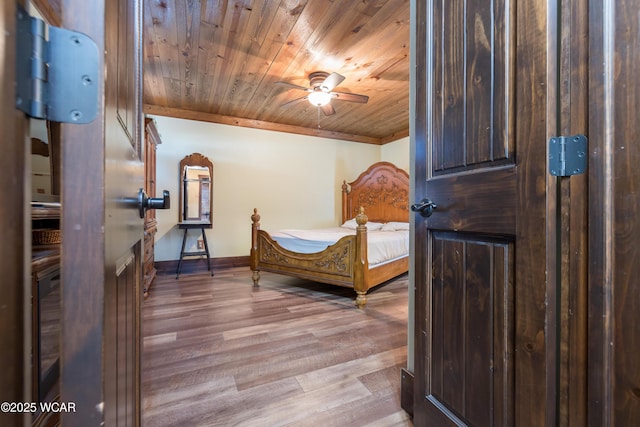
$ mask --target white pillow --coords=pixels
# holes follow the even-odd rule
[[[377,231],[381,230],[384,225],[383,223],[369,222],[367,222],[366,225],[368,231]]]
[[[344,222],[341,227],[352,229],[356,229],[357,225],[357,223],[355,219],[351,219]]]
[[[407,222],[389,222],[384,224],[381,230],[382,231],[400,231],[409,230],[411,225]]]
[[[372,222],[366,222],[366,227],[368,231],[376,231],[382,229],[382,228],[384,224],[380,223]],[[355,218],[349,220],[344,223],[341,227],[347,228],[355,230],[357,226],[357,222],[356,222]]]

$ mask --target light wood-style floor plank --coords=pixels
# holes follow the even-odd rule
[[[412,426],[411,418],[400,407],[400,369],[407,366],[407,275],[402,276],[369,292],[367,308],[360,310],[354,307],[354,290],[262,272],[261,286],[254,289],[249,268],[230,268],[215,272],[213,278],[206,273],[181,275],[179,281],[172,275],[158,276],[150,294],[143,304],[143,425],[148,426],[365,426],[379,427]]]

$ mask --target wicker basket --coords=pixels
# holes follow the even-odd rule
[[[57,244],[61,243],[61,231],[56,229],[32,229],[32,245],[40,245]]]

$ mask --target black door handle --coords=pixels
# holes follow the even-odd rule
[[[168,190],[163,190],[163,198],[150,198],[146,195],[145,191],[141,188],[138,194],[138,203],[140,218],[144,218],[146,210],[151,209],[170,209],[170,194]]]
[[[437,207],[437,206],[434,202],[427,198],[424,198],[418,203],[411,205],[411,210],[414,212],[419,212],[421,216],[426,218],[431,216],[433,212]]]

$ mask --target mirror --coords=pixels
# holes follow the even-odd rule
[[[212,224],[212,219],[213,196],[212,198],[213,165],[211,161],[206,157],[199,153],[194,153],[183,158],[180,164],[180,205],[179,222],[198,222]]]

